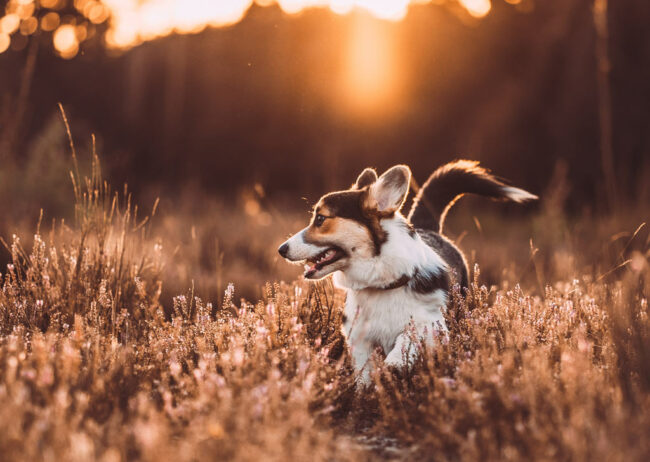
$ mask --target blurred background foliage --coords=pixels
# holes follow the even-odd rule
[[[189,185],[204,192],[235,198],[243,185],[261,184],[268,194],[290,193],[295,207],[301,206],[299,194],[313,201],[326,189],[345,187],[364,166],[386,167],[398,161],[411,164],[420,183],[436,165],[457,157],[470,157],[538,193],[544,190],[559,162],[567,166],[571,187],[569,207],[601,209],[610,200],[605,184],[614,180],[621,201],[647,200],[650,149],[650,4],[644,0],[622,0],[608,3],[601,0],[417,2],[405,10],[407,2],[378,2],[403,8],[384,12],[404,16],[398,21],[380,19],[381,11],[358,9],[341,16],[325,8],[306,8],[292,15],[303,2],[217,2],[201,16],[201,2],[147,2],[76,0],[10,0],[1,21],[0,44],[8,48],[0,55],[1,161],[27,165],[46,155],[36,140],[61,135],[54,127],[58,101],[67,108],[77,140],[87,140],[94,131],[107,169],[116,184],[126,180],[140,193],[177,193]],[[159,22],[147,23],[134,8],[151,3]],[[599,51],[599,22],[606,46]],[[603,162],[602,149],[609,151],[610,161]],[[603,140],[603,110],[608,131]]]
[[[325,191],[347,187],[363,167],[386,168],[396,163],[409,163],[419,184],[441,163],[460,157],[476,159],[495,172],[542,196],[538,219],[514,221],[525,209],[479,202],[458,208],[451,216],[447,232],[461,242],[473,261],[483,261],[486,281],[529,279],[533,285],[543,285],[541,273],[557,266],[577,273],[604,253],[616,254],[609,262],[620,264],[616,243],[592,242],[595,254],[581,262],[556,262],[552,260],[581,251],[577,241],[591,232],[595,215],[617,214],[598,234],[631,232],[650,215],[650,13],[647,0],[513,0],[407,1],[231,0],[222,2],[149,0],[11,0],[3,4],[0,31],[0,236],[33,229],[43,208],[44,223],[62,217],[72,220],[69,145],[57,103],[62,103],[70,120],[82,170],[89,171],[93,132],[105,175],[114,186],[127,182],[136,202],[148,209],[159,196],[161,233],[175,248],[169,268],[180,292],[195,282],[211,296],[218,296],[227,280],[237,280],[252,297],[262,281],[295,277],[298,271],[278,259],[273,249],[284,237],[304,225],[307,210]],[[518,253],[498,245],[504,234],[523,246]]]

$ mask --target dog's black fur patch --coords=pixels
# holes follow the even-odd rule
[[[441,289],[446,292],[448,292],[450,287],[450,280],[448,272],[443,270],[437,272],[424,268],[416,268],[416,269],[409,283],[409,287],[416,292],[422,294],[431,293],[437,290]]]
[[[405,222],[404,225],[407,231],[407,232],[411,238],[415,238],[416,234],[416,231],[413,225],[409,222]]]
[[[426,244],[434,250],[448,265],[451,273],[457,278],[456,282],[460,285],[461,289],[467,288],[469,284],[468,277],[469,273],[468,266],[463,254],[457,246],[451,241],[442,235],[429,230],[417,229],[418,234]]]

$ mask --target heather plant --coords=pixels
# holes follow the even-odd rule
[[[11,460],[47,458],[87,460],[93,458],[153,460],[160,457],[191,460],[204,456],[246,459],[265,457],[281,459],[291,454],[325,459],[338,452],[354,459],[355,447],[348,439],[334,437],[332,430],[316,429],[317,416],[329,413],[341,382],[351,382],[342,360],[342,342],[337,326],[340,321],[331,287],[267,286],[265,299],[256,304],[233,302],[233,286],[229,287],[220,307],[214,307],[191,292],[175,297],[169,313],[160,304],[161,247],[147,237],[146,219],[139,220],[127,194],[114,193],[101,179],[96,156],[91,177],[80,183],[78,173],[73,173],[76,223],[71,227],[62,222],[44,238],[37,229],[30,252],[25,249],[16,235],[7,246],[11,256],[0,293],[0,326],[3,333],[0,347],[2,420],[7,423],[0,447]]]
[[[178,287],[176,264],[183,259],[170,240],[181,233],[156,234],[170,227],[152,224],[156,203],[148,217],[141,217],[127,190],[116,192],[102,178],[96,154],[89,175],[84,177],[73,167],[74,222],[55,221],[47,232],[40,221],[28,246],[19,235],[5,241],[9,262],[0,277],[0,452],[5,460],[363,460],[367,459],[438,460],[647,460],[650,454],[650,326],[648,304],[650,248],[643,229],[609,240],[612,228],[602,219],[588,242],[572,242],[558,259],[548,250],[552,237],[541,235],[546,255],[537,255],[531,245],[531,265],[542,265],[532,282],[519,284],[506,275],[499,284],[486,286],[477,265],[470,292],[456,290],[446,315],[449,333],[437,333],[433,348],[415,337],[410,346],[422,352],[408,371],[385,368],[378,351],[371,387],[356,385],[340,330],[343,295],[328,282],[261,283],[260,301],[237,300],[237,280],[225,286],[218,298],[200,293],[211,273],[166,299],[165,284]],[[616,243],[615,259],[597,251],[598,259],[588,266],[579,249],[602,248],[605,241]],[[195,248],[182,268],[190,273],[201,250]],[[559,262],[571,260],[572,270],[558,270]],[[579,278],[564,277],[582,267]],[[504,254],[514,244],[501,243]],[[171,222],[183,227],[180,215]],[[495,265],[485,253],[486,266]]]

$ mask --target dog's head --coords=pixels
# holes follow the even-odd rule
[[[337,270],[346,271],[355,261],[372,259],[380,254],[382,245],[387,239],[387,234],[381,223],[382,219],[393,217],[400,209],[407,195],[410,181],[411,173],[407,166],[398,165],[391,168],[378,178],[376,172],[369,168],[364,170],[350,189],[330,193],[322,197],[314,208],[310,224],[281,245],[278,250],[281,256],[292,262],[304,262],[306,270],[304,276],[309,279],[320,279]]]

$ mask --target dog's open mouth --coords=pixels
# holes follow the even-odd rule
[[[345,256],[345,252],[341,249],[337,247],[330,247],[325,250],[314,257],[306,260],[304,277],[308,279],[312,277],[316,272],[340,259]]]

